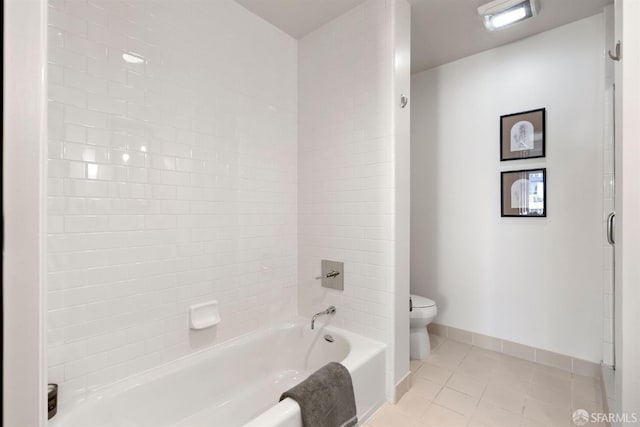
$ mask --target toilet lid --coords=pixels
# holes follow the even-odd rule
[[[414,309],[417,308],[426,308],[435,306],[435,302],[433,300],[417,295],[412,294],[410,295],[412,302],[412,306]]]

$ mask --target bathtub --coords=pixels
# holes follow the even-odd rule
[[[320,327],[312,331],[307,320],[300,320],[292,323],[285,323],[253,332],[123,380],[91,393],[88,397],[78,402],[60,405],[57,415],[48,422],[50,427],[99,427],[125,426],[158,427],[164,426],[195,427],[203,426],[212,427],[240,426],[253,427],[301,427],[300,407],[290,398],[278,403],[279,395],[330,361],[339,361],[350,371],[353,382],[359,421],[367,419],[385,400],[385,344],[333,327]],[[325,335],[331,335],[333,342],[326,341]]]

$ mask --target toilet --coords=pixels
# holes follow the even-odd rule
[[[433,321],[437,314],[437,310],[436,303],[432,300],[419,295],[411,294],[410,297],[410,358],[416,360],[425,360],[430,354],[430,342],[427,330],[427,325]]]

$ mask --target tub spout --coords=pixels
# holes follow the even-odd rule
[[[320,316],[325,315],[333,315],[337,312],[335,306],[330,306],[325,310],[315,314],[312,319],[311,324],[311,328],[313,331],[316,319]]]

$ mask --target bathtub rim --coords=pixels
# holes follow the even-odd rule
[[[243,334],[198,350],[136,373],[116,381],[103,385],[87,392],[81,396],[58,404],[58,410],[56,415],[45,424],[49,427],[65,427],[65,422],[74,412],[101,400],[117,396],[145,383],[168,376],[192,365],[202,362],[213,353],[223,352],[225,350],[254,340],[258,337],[268,335],[273,331],[284,331],[310,327],[308,319],[298,316],[290,319],[269,325],[263,326]],[[340,363],[352,372],[365,364],[371,354],[386,351],[386,344],[344,329],[334,326],[327,322],[316,329],[316,334],[321,335],[328,333],[344,338],[349,346],[347,355]],[[286,399],[298,407],[297,403],[290,399]],[[274,403],[273,409],[279,404]]]

